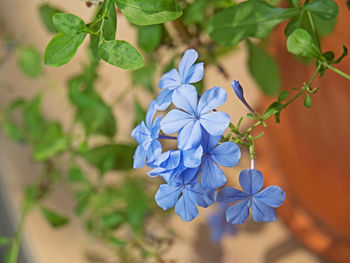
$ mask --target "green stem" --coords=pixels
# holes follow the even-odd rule
[[[350,80],[350,76],[347,74],[336,68],[332,66],[327,63],[320,61],[319,61],[320,63],[331,70],[345,78],[349,80]]]
[[[308,20],[309,20],[311,28],[315,36],[316,42],[319,48],[321,49],[320,41],[317,30],[316,29],[312,16],[312,15],[308,10],[307,12]]]

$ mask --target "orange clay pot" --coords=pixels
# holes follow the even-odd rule
[[[257,149],[257,168],[261,170],[266,177],[266,184],[279,184],[286,190],[287,198],[285,203],[279,210],[281,216],[298,239],[302,241],[306,246],[333,262],[344,263],[350,263],[350,81],[328,70],[323,78],[314,82],[314,86],[319,87],[319,91],[312,97],[313,106],[307,110],[303,105],[303,98],[300,98],[281,113],[281,124],[274,124],[274,120],[268,121],[268,126],[265,130],[265,136],[256,143]],[[314,65],[303,65],[287,52],[285,47],[286,39],[283,33],[284,26],[280,26],[274,34],[271,52],[275,55],[280,66],[284,89],[291,91],[291,87],[299,87],[310,79],[315,69]],[[331,50],[335,52],[337,57],[342,53],[342,43],[350,48],[350,12],[346,6],[346,1],[337,1],[340,12],[335,30],[330,37],[323,39],[322,46],[324,51]],[[350,73],[350,56],[335,66],[348,74]],[[267,107],[271,103],[271,99],[265,99],[262,109]]]

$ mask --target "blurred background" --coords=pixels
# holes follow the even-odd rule
[[[314,96],[312,108],[306,110],[301,99],[281,114],[281,124],[269,122],[263,138],[258,140],[256,166],[265,176],[265,185],[277,184],[286,190],[287,201],[279,210],[277,222],[267,224],[250,221],[240,226],[225,226],[221,207],[199,208],[200,216],[192,222],[184,222],[172,212],[165,212],[154,203],[154,195],[161,181],[148,179],[145,171],[127,171],[122,168],[104,170],[103,183],[99,184],[98,174],[102,173],[96,155],[83,161],[68,153],[59,154],[51,159],[39,163],[29,142],[16,136],[15,128],[2,128],[0,134],[0,235],[7,238],[15,233],[23,210],[23,200],[28,200],[30,188],[42,173],[50,173],[49,179],[39,182],[45,198],[26,216],[19,262],[28,263],[94,262],[99,263],[122,262],[184,262],[293,263],[350,262],[350,184],[347,163],[350,159],[348,132],[350,128],[349,81],[331,72],[315,84],[321,90]],[[38,74],[22,67],[20,60],[26,50],[32,48],[38,51],[40,61],[45,48],[53,35],[43,23],[43,6],[50,6],[78,16],[88,22],[96,14],[96,2],[59,0],[41,1],[1,0],[0,15],[0,101],[1,118],[12,102],[20,98],[31,102],[40,93],[40,112],[48,122],[58,122],[65,133],[71,133],[76,141],[76,148],[92,148],[111,143],[132,144],[131,131],[158,92],[157,83],[167,66],[176,67],[183,52],[191,46],[200,52],[199,61],[205,61],[205,78],[200,88],[206,89],[219,85],[228,92],[228,101],[220,108],[229,114],[233,123],[248,112],[234,95],[230,84],[233,79],[241,80],[245,96],[253,108],[262,111],[274,100],[263,92],[250,73],[248,62],[250,54],[244,43],[232,48],[217,48],[220,57],[210,58],[211,43],[205,34],[198,34],[206,17],[194,17],[191,8],[200,2],[211,16],[211,1],[178,1],[184,9],[184,16],[161,27],[163,41],[156,49],[143,44],[139,27],[130,24],[122,14],[118,13],[117,38],[126,40],[143,51],[147,63],[144,71],[126,71],[101,62],[96,71],[88,72],[90,64],[87,41],[80,47],[75,57],[66,65],[55,68],[43,66]],[[83,73],[88,75],[98,73],[94,87],[105,104],[109,105],[117,124],[117,133],[106,137],[99,135],[86,137],[81,126],[73,125],[77,110],[69,98],[68,80]],[[279,25],[268,40],[267,50],[278,61],[281,90],[297,87],[308,81],[313,72],[313,66],[299,61],[285,50],[284,24]],[[347,29],[350,16],[345,1],[338,1],[340,12],[332,34],[323,38],[324,48],[341,52],[341,44],[350,45],[350,36]],[[242,149],[242,159],[238,167],[224,169],[230,185],[238,185],[238,172],[250,166],[249,153]],[[95,184],[96,197],[84,204],[84,179],[73,175],[74,171]],[[9,246],[5,241],[0,250],[0,262],[4,262]],[[346,72],[350,70],[350,60],[346,58],[338,67]],[[213,239],[216,230],[226,232],[219,241]],[[14,123],[21,121],[20,113],[14,111]],[[115,214],[108,210],[112,206],[123,212]],[[181,29],[181,25],[190,30],[187,36]],[[247,127],[252,123],[245,119],[242,127]],[[23,111],[28,112],[33,109],[27,105]],[[120,209],[114,202],[125,204]]]

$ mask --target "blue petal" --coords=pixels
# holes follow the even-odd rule
[[[241,224],[245,222],[249,215],[249,210],[250,204],[249,206],[249,201],[248,199],[239,202],[232,206],[227,209],[226,214],[226,221],[231,223],[234,224]]]
[[[150,102],[147,113],[146,112],[146,117],[145,119],[147,128],[150,130],[151,130],[152,126],[152,121],[155,114],[157,110],[155,108],[155,101],[151,101],[153,102]]]
[[[175,207],[175,211],[182,219],[182,220],[187,222],[192,220],[198,216],[198,210],[195,204],[191,199],[188,194],[187,191],[183,191],[183,194],[177,202]]]
[[[263,186],[264,182],[264,178],[263,174],[259,171],[255,169],[247,169],[240,172],[239,179],[240,184],[246,193],[255,195]]]
[[[182,82],[179,74],[176,69],[173,69],[163,75],[158,84],[159,88],[162,89],[169,89],[171,90],[176,88],[182,84]]]
[[[202,186],[201,183],[193,183],[195,184],[187,185],[185,190],[189,193],[188,194],[194,203],[200,206],[205,208],[210,206],[211,205],[215,202],[216,194],[216,190],[214,189],[209,189]]]
[[[173,151],[171,150],[168,157],[165,161],[160,164],[160,166],[168,170],[171,170],[177,168],[179,166],[181,158],[181,152],[178,150]]]
[[[203,147],[203,152],[206,153],[210,152],[217,144],[220,140],[223,137],[221,136],[214,136],[210,135],[207,131],[203,129],[202,132],[202,138],[201,143]]]
[[[155,140],[152,140],[148,148],[147,155],[147,159],[150,160],[151,160],[157,156],[161,154],[162,150],[162,148],[161,143],[157,140],[153,139]]]
[[[199,176],[199,167],[195,168],[186,168],[176,175],[174,177],[174,182],[177,184],[185,185],[193,183],[197,181]]]
[[[149,176],[154,177],[161,175],[165,170],[166,169],[159,167],[157,167],[153,169],[147,173]]]
[[[202,115],[200,119],[201,124],[210,135],[217,136],[221,136],[224,132],[225,130],[228,126],[230,122],[230,118],[226,113],[222,112],[213,112],[211,113]]]
[[[184,79],[184,83],[194,83],[199,81],[202,80],[204,73],[204,63],[198,63],[194,65],[190,68],[190,69],[185,80]]]
[[[201,163],[202,156],[203,154],[203,150],[202,146],[198,146],[200,147],[196,148],[185,150],[182,151],[183,155],[183,161],[185,166],[189,168],[193,168],[198,167]]]
[[[270,186],[264,189],[260,192],[255,195],[254,196],[255,199],[266,204],[267,205],[273,207],[277,207],[281,206],[284,201],[286,196],[284,191],[278,186]]]
[[[167,89],[163,89],[158,95],[156,99],[155,108],[157,110],[165,110],[168,108],[172,101],[172,98],[173,90]]]
[[[179,73],[183,83],[185,83],[184,81],[186,80],[192,66],[194,64],[198,57],[198,52],[193,49],[188,49],[184,54],[179,64]]]
[[[183,85],[174,91],[172,98],[173,102],[176,107],[185,111],[189,113],[190,115],[195,116],[197,115],[197,97],[198,95],[196,90],[194,86],[187,84],[188,85]]]
[[[142,168],[144,165],[146,160],[147,150],[141,145],[139,145],[136,149],[136,150],[133,157],[134,161],[133,164],[133,168],[138,169],[138,168]]]
[[[178,148],[185,150],[185,149],[189,149],[195,147],[197,147],[200,143],[202,132],[201,126],[199,121],[195,120],[193,120],[193,121],[187,124],[184,128],[179,131],[178,136]]]
[[[162,116],[158,116],[153,122],[150,127],[151,137],[154,138],[154,139],[159,137],[160,124]]]
[[[252,216],[254,220],[254,221],[259,222],[263,221],[266,222],[272,222],[276,220],[276,214],[275,209],[257,200],[254,200],[253,198],[252,209]]]
[[[228,203],[232,203],[234,202],[244,200],[249,198],[247,197],[249,197],[247,193],[241,191],[231,187],[225,187],[218,193],[217,197],[217,201],[219,202]]]
[[[206,91],[201,97],[198,104],[198,112],[201,116],[202,115],[214,109],[223,104],[224,104],[227,99],[227,94],[225,90],[222,88],[217,86],[213,88]]]
[[[192,116],[180,110],[176,109],[173,109],[175,110],[171,110],[161,121],[160,124],[161,128],[164,133],[169,135],[175,133],[188,124],[193,122],[193,120],[194,120]]]
[[[255,112],[246,101],[244,97],[243,90],[239,82],[240,81],[233,80],[233,83],[232,81],[231,85],[233,88],[236,95],[242,102],[251,112],[255,113]]]
[[[215,162],[225,167],[232,167],[237,165],[240,159],[241,155],[240,149],[236,143],[232,142],[224,142],[213,149],[210,153],[211,156]]]
[[[157,203],[162,209],[167,210],[175,206],[181,193],[181,187],[177,186],[172,186],[165,184],[161,184],[155,196],[155,199]]]
[[[226,184],[227,180],[226,176],[225,175],[222,170],[218,167],[212,159],[211,159],[209,155],[208,157],[204,158],[203,162],[202,173],[201,182],[204,187],[215,189],[221,187]]]
[[[147,128],[143,120],[139,125],[134,128],[131,134],[132,137],[140,144],[141,144],[145,141],[150,139],[151,132],[150,134],[150,132]]]

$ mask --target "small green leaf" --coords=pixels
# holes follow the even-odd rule
[[[304,9],[324,19],[329,20],[336,18],[338,14],[338,7],[335,1],[331,0],[313,0],[312,2],[305,5]]]
[[[68,175],[68,180],[72,182],[78,183],[89,184],[89,182],[87,178],[84,175],[80,168],[76,166],[74,166],[70,168]]]
[[[333,61],[332,60],[332,64],[337,64],[341,62],[343,58],[347,56],[348,54],[348,48],[347,50],[346,46],[343,45],[343,52],[339,58]]]
[[[262,116],[262,119],[265,120],[269,118],[271,116],[275,114],[280,112],[283,108],[283,104],[279,102],[275,102],[271,104],[267,109]]]
[[[117,247],[125,246],[126,245],[126,241],[122,240],[112,236],[111,235],[108,239],[109,244],[110,244]]]
[[[285,20],[298,14],[300,9],[293,9],[295,8],[288,9],[278,8],[270,5],[263,1],[244,1],[244,2],[223,10],[212,17],[208,24],[207,31],[211,38],[222,45],[231,46],[235,46],[242,40],[248,37],[264,38],[269,34],[274,27]]]
[[[142,26],[138,28],[138,44],[143,50],[147,52],[151,52],[158,47],[161,42],[162,39],[163,29],[162,25],[152,25],[148,26]]]
[[[141,0],[116,0],[117,6],[128,20],[132,23],[139,25],[146,25],[159,24],[176,19],[182,15],[182,11],[181,9],[175,0]]]
[[[281,102],[287,99],[289,95],[289,92],[284,90],[283,92],[282,90],[278,96],[278,102]]]
[[[40,139],[40,141],[35,145],[34,150],[34,159],[37,161],[43,161],[48,159],[53,155],[63,151],[68,147],[69,143],[69,139],[63,134],[62,129],[59,123],[51,123],[47,125],[46,124],[45,131]]]
[[[302,29],[297,29],[288,37],[287,42],[287,48],[289,52],[295,55],[297,55],[305,57],[315,58],[317,59],[321,57],[321,52],[319,48],[315,45],[313,39],[310,34],[306,31]]]
[[[90,150],[83,154],[83,156],[88,162],[94,166],[99,169],[102,174],[110,170],[127,170],[133,168],[133,157],[136,147],[132,145],[114,144],[99,146]]]
[[[3,125],[3,129],[6,135],[12,139],[13,140],[17,142],[19,142],[23,141],[24,138],[23,133],[20,128],[16,125],[12,123],[8,122],[5,122]]]
[[[55,14],[54,14],[52,19],[54,24],[59,32],[61,32],[67,35],[74,36],[82,32],[86,29],[86,26],[83,20],[76,16],[71,14],[61,13],[57,13]]]
[[[287,25],[284,32],[286,36],[288,36],[292,33],[297,29],[301,27],[303,17],[304,16],[301,15],[297,16],[290,21]]]
[[[69,62],[75,54],[77,50],[84,40],[87,33],[80,33],[74,36],[65,34],[60,32],[51,40],[46,48],[44,55],[44,61],[45,65],[57,67],[65,64]]]
[[[125,216],[123,213],[116,211],[103,215],[101,218],[101,226],[103,230],[112,230],[117,228],[122,224],[125,222]]]
[[[39,12],[42,22],[46,27],[47,30],[52,33],[56,33],[58,32],[54,24],[53,23],[52,18],[55,13],[61,13],[62,11],[48,4],[44,4],[39,7]]]
[[[34,78],[38,77],[41,73],[42,71],[41,58],[41,54],[35,48],[30,46],[26,46],[19,49],[18,59],[18,63],[21,70],[21,71],[29,77]]]
[[[90,189],[88,190],[83,190],[77,193],[75,196],[77,203],[74,210],[75,210],[75,214],[78,216],[80,216],[85,212],[89,205],[91,198],[92,194],[90,190]]]
[[[108,41],[102,41],[99,45],[99,55],[103,60],[112,65],[125,69],[130,70],[134,70],[139,68],[144,65],[142,57],[140,53],[131,45],[128,42],[119,40],[112,40]]]
[[[306,93],[304,101],[304,105],[306,108],[310,108],[312,105],[312,101],[310,95]]]
[[[49,209],[42,207],[40,208],[41,212],[49,224],[53,227],[58,228],[56,227],[61,227],[65,225],[69,222],[69,219],[65,216],[59,214]]]
[[[39,138],[41,135],[43,128],[45,124],[45,121],[42,116],[40,110],[41,96],[39,95],[34,98],[24,109],[23,114],[24,124],[24,128],[25,132],[29,134],[32,138]]]
[[[247,113],[247,118],[250,119],[254,120],[258,118],[257,117],[255,114],[251,113]]]
[[[248,41],[249,55],[248,64],[250,72],[257,83],[264,93],[271,96],[276,94],[280,88],[280,76],[277,63],[274,58],[269,55],[265,50],[255,45]]]

